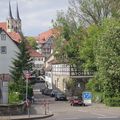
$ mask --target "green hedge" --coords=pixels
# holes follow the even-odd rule
[[[114,97],[112,98],[106,98],[104,101],[104,103],[108,106],[116,106],[117,107],[118,106],[119,108],[120,104],[120,97]]]

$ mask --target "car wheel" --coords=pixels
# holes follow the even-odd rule
[[[55,98],[55,101],[57,101],[57,98]]]
[[[82,105],[85,106],[85,104]]]

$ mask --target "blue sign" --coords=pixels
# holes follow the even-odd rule
[[[82,95],[83,100],[88,100],[92,99],[92,95],[91,92],[83,92]]]

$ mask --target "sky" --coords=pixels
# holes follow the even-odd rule
[[[18,3],[19,10],[21,21],[22,19],[22,30],[24,34],[24,35],[29,36],[37,36],[37,35],[50,29],[51,27],[52,29],[52,25],[51,21],[56,19],[57,11],[62,11],[60,10],[67,11],[69,5],[68,0],[10,0],[12,12],[13,17],[16,17],[16,3]],[[8,8],[9,0],[0,0],[0,22],[5,22],[8,16]]]

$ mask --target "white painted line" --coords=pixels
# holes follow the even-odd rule
[[[78,110],[78,112],[85,112],[86,113],[88,111],[82,110]]]
[[[101,117],[105,117],[107,115],[96,113],[91,112],[82,110],[78,110],[78,111],[83,112],[87,113],[86,112],[90,114],[96,115]]]
[[[106,118],[120,118],[117,116],[106,116],[102,117],[97,117],[102,119],[103,117],[103,119]]]
[[[80,118],[65,118],[62,120],[80,120]]]
[[[105,117],[107,115],[96,113],[89,112],[91,113],[91,114],[103,117]]]

